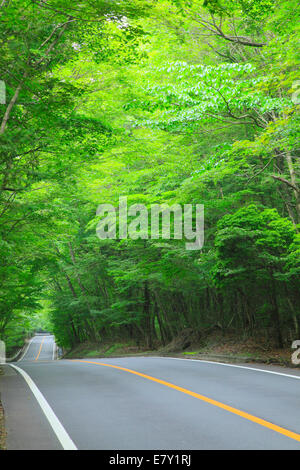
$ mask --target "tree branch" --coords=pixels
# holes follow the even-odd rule
[[[205,28],[212,32],[215,35],[221,37],[227,41],[251,47],[255,47],[260,48],[264,47],[268,43],[262,42],[257,42],[246,36],[242,36],[236,35],[234,36],[225,34],[221,28],[221,22],[219,26],[216,24],[214,16],[212,14],[212,22],[205,19],[200,15],[198,15],[198,19],[196,16],[195,20]]]
[[[272,178],[276,180],[278,180],[284,183],[290,187],[295,191],[298,193],[300,193],[300,190],[289,181],[279,176],[275,175],[271,175]]]
[[[21,89],[23,84],[24,79],[22,82],[20,82],[15,91],[15,92],[8,105],[3,118],[2,121],[0,129],[0,135],[3,135],[5,131],[6,126],[10,115],[11,111],[17,100]],[[25,74],[25,79],[26,77],[26,72]]]

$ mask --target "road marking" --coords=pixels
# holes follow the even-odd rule
[[[260,418],[215,400],[187,389],[183,388],[171,383],[133,370],[114,365],[98,362],[82,360],[72,360],[72,362],[78,362],[91,364],[100,365],[117,369],[128,372],[158,383],[181,392],[210,404],[227,411],[272,430],[285,436],[300,442],[300,435],[294,432],[279,426]]]
[[[56,345],[54,339],[53,340],[53,349],[52,360],[55,360],[55,347]]]
[[[44,336],[41,342],[39,350],[37,355],[35,359],[35,361],[37,361],[40,355],[42,348],[45,338],[45,336]]]
[[[8,364],[12,367],[18,371],[23,377],[27,383],[35,397],[46,417],[54,432],[62,446],[64,450],[77,450],[77,448],[72,440],[59,420],[45,398],[29,375],[22,369],[12,364]]]
[[[21,356],[20,359],[16,362],[21,362],[19,361],[23,360],[24,356],[26,355],[31,344],[34,338],[31,338],[24,352]]]
[[[168,359],[186,361],[190,361],[194,362],[203,363],[214,364],[219,365],[244,369],[261,372],[292,378],[300,380],[300,376],[273,371],[262,369],[257,368],[238,365],[225,363],[218,362],[214,361],[210,361],[199,359],[190,359],[180,358],[153,356],[146,356],[148,357],[162,359]]]

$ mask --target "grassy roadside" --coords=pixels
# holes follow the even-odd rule
[[[96,343],[84,343],[67,352],[63,357],[67,359],[80,358],[87,357],[85,358],[102,357],[112,357],[122,355],[135,355],[144,353],[145,351],[130,343],[119,343],[107,342],[102,344]]]
[[[4,411],[2,406],[1,399],[0,400],[0,450],[5,450],[6,448],[6,435],[5,428],[4,415]],[[0,365],[0,379],[1,381],[1,376],[3,373],[3,367],[2,369]]]
[[[291,357],[293,350],[289,347],[282,349],[276,349],[264,338],[243,337],[235,334],[220,332],[219,330],[210,332],[202,338],[189,331],[185,332],[166,346],[148,350],[130,343],[105,343],[101,344],[93,343],[86,343],[82,344],[65,354],[64,358],[68,359],[83,358],[101,358],[146,355],[171,356],[176,357],[212,360],[223,362],[255,363],[259,363],[279,365],[286,367],[299,367],[292,364]]]

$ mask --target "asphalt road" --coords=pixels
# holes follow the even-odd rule
[[[53,335],[37,335],[30,340],[28,346],[25,350],[25,354],[22,355],[19,362],[28,361],[47,360],[45,361],[53,360],[56,355],[56,347]]]
[[[300,449],[300,371],[271,368],[266,371],[258,371],[251,367],[239,367],[207,362],[156,357],[136,357],[101,359],[86,359],[81,361],[53,360],[53,338],[38,336],[32,341],[23,359],[15,364],[30,376],[50,406],[69,437],[78,449],[136,450],[141,449],[171,449],[176,450],[208,449]],[[6,365],[7,375],[2,378],[2,396],[9,420],[8,439],[8,449],[60,449],[62,446],[25,381],[16,370]],[[13,418],[13,404],[18,402],[18,411]],[[292,374],[296,377],[271,373],[279,370],[284,374]]]

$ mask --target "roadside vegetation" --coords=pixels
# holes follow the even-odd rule
[[[115,2],[107,0],[86,1],[77,5],[69,0],[27,1],[5,1],[1,3],[1,37],[0,78],[6,85],[6,104],[0,104],[0,335],[13,351],[37,327],[53,332],[59,345],[66,350],[88,346],[88,353],[103,353],[102,345],[110,345],[105,354],[117,353],[120,343],[133,351],[165,348],[179,337],[190,337],[190,344],[182,349],[191,349],[217,329],[226,338],[231,337],[259,343],[262,348],[285,349],[300,336],[300,249],[299,114],[300,92],[299,62],[299,2],[295,0],[136,0]],[[205,204],[205,241],[201,250],[185,250],[185,240],[137,239],[100,240],[96,235],[98,205],[105,203],[118,207],[120,196],[127,196],[128,204]]]
[[[165,345],[160,344],[156,344],[154,349],[147,349],[144,344],[137,346],[136,341],[117,343],[113,340],[106,340],[96,343],[89,342],[89,341],[81,343],[71,349],[63,350],[62,359],[89,358],[103,358],[131,356],[156,356],[176,357],[188,359],[197,359],[233,363],[259,363],[277,365],[288,367],[299,367],[291,362],[292,351],[289,344],[285,347],[281,348],[275,347],[273,341],[267,341],[266,336],[258,333],[251,335],[246,331],[238,334],[236,329],[229,329],[223,330],[217,327],[202,330],[202,335],[191,329],[185,329],[176,337],[170,342]]]

